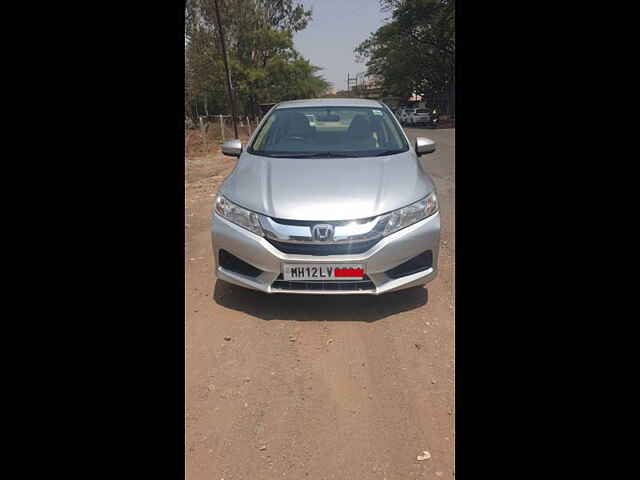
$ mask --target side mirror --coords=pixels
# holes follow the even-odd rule
[[[436,149],[436,145],[434,141],[430,139],[423,137],[416,137],[415,146],[415,150],[418,156],[425,154],[433,153]]]
[[[228,156],[239,157],[242,151],[242,142],[238,139],[233,139],[235,140],[230,140],[223,143],[221,149],[223,154]]]

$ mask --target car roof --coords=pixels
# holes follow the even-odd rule
[[[321,98],[317,99],[294,100],[282,102],[277,105],[276,109],[304,107],[370,107],[379,108],[383,105],[380,101],[374,100],[354,98]]]

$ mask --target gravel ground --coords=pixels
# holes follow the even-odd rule
[[[190,480],[252,480],[282,478],[308,479],[375,479],[452,478],[454,474],[454,264],[455,129],[407,129],[409,136],[423,135],[437,141],[438,152],[421,158],[437,185],[443,227],[438,278],[426,286],[381,296],[358,296],[268,295],[217,283],[214,278],[209,228],[213,198],[218,187],[235,165],[235,160],[216,152],[188,158],[186,177],[186,260],[185,365],[186,477]]]

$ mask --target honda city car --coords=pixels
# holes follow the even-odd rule
[[[211,236],[216,276],[219,280],[267,293],[358,294],[382,294],[425,284],[436,277],[440,237],[440,215],[434,182],[425,170],[421,156],[435,151],[435,142],[418,136],[413,144],[387,106],[375,100],[353,99],[313,99],[282,102],[271,108],[246,144],[234,139],[223,144],[223,154],[239,158],[236,166],[220,187],[212,211]]]

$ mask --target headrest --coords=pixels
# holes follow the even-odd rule
[[[372,132],[370,123],[367,117],[363,115],[358,115],[353,118],[348,131],[348,135],[352,137],[372,137]]]
[[[288,135],[300,135],[304,136],[308,135],[314,131],[315,129],[309,125],[309,120],[306,116],[299,112],[292,112],[287,115],[287,128],[286,130]]]

